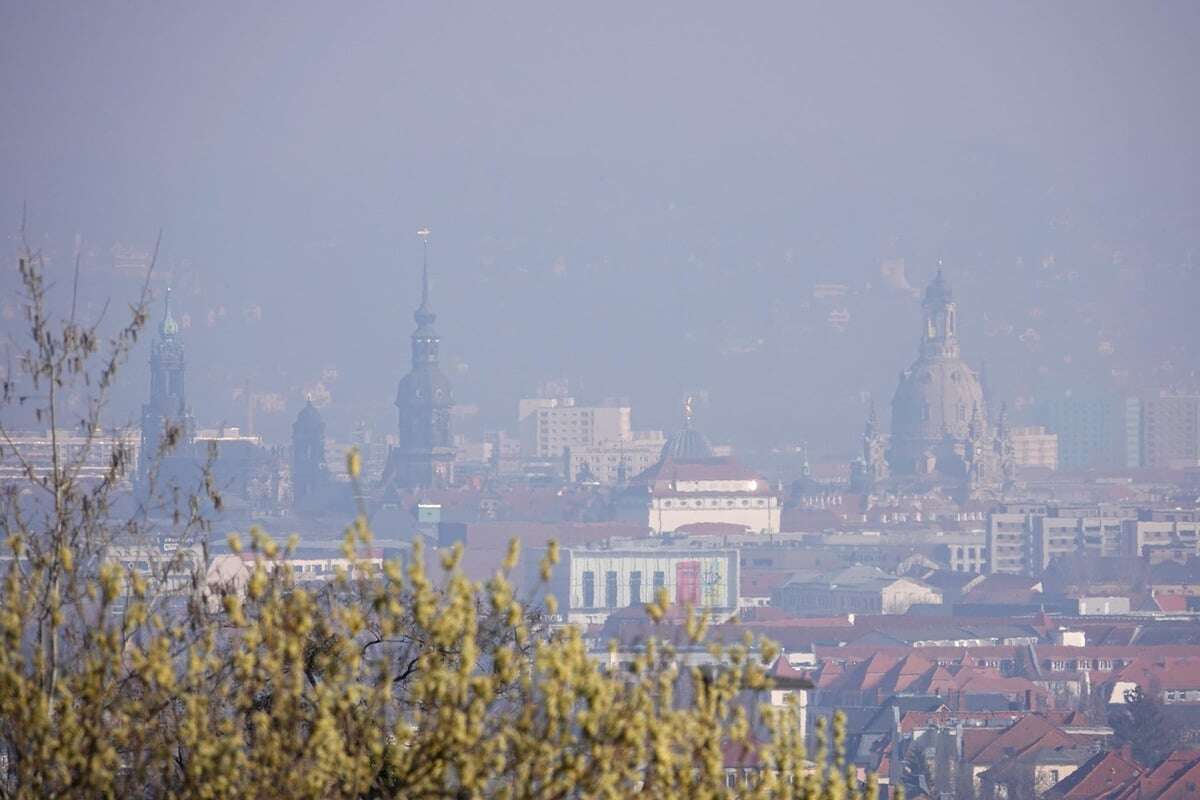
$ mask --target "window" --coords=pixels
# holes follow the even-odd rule
[[[630,594],[629,605],[634,606],[642,603],[641,592],[642,575],[641,571],[632,571],[630,577]]]
[[[584,571],[582,578],[582,594],[583,606],[586,608],[591,608],[595,606],[595,596],[594,573],[591,571]]]
[[[676,602],[680,605],[698,605],[700,600],[699,572],[700,561],[680,561],[676,565]]]
[[[606,574],[605,597],[605,606],[609,608],[614,608],[617,604],[617,573],[609,570]]]

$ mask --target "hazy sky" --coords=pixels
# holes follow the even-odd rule
[[[674,4],[124,3],[0,1],[0,227],[15,234],[25,199],[31,234],[63,271],[81,246],[89,299],[126,298],[137,284],[116,246],[145,251],[163,229],[163,280],[172,273],[186,328],[191,403],[201,424],[246,423],[238,386],[265,396],[258,428],[279,440],[310,390],[327,390],[330,433],[342,437],[357,419],[391,432],[395,384],[407,369],[421,249],[414,230],[429,225],[444,356],[460,402],[481,408],[465,430],[512,423],[516,399],[545,377],[568,375],[585,398],[630,395],[639,425],[673,427],[683,392],[709,390],[702,420],[713,437],[747,446],[808,439],[831,451],[854,448],[867,392],[886,409],[898,373],[916,354],[918,308],[913,296],[881,270],[902,260],[909,284],[920,289],[942,257],[958,293],[967,359],[986,360],[999,394],[1016,403],[1063,391],[1194,382],[1200,362],[1194,312],[1200,288],[1200,3],[1169,3]],[[129,367],[117,410],[131,419],[146,389],[145,351]],[[5,272],[0,312],[13,315],[12,273]]]

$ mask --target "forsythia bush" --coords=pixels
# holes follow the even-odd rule
[[[762,708],[772,736],[755,743],[741,696],[770,688],[763,663],[771,648],[713,647],[725,666],[708,672],[678,668],[671,648],[650,642],[629,671],[608,671],[590,654],[574,626],[547,633],[517,600],[507,576],[517,561],[516,543],[495,578],[482,585],[467,581],[450,555],[443,589],[435,587],[417,557],[404,575],[396,562],[371,576],[364,568],[340,574],[327,591],[309,591],[272,564],[279,548],[259,533],[251,544],[257,556],[243,595],[225,594],[215,614],[196,604],[174,623],[157,610],[143,577],[106,564],[87,585],[86,622],[74,647],[61,646],[55,677],[38,642],[55,626],[72,626],[63,609],[41,618],[36,605],[51,589],[48,571],[21,571],[22,543],[16,540],[4,588],[0,656],[0,732],[2,793],[19,797],[500,797],[504,798],[633,797],[778,797],[845,798],[864,796],[840,761],[828,768],[807,761],[794,713]],[[762,769],[753,785],[726,788],[721,746],[732,742],[756,748]],[[347,549],[371,537],[361,519],[348,534]],[[704,626],[695,620],[688,628],[698,640]],[[647,609],[662,614],[664,597]],[[553,548],[541,568],[552,569]]]
[[[0,458],[23,477],[0,483],[0,581],[0,798],[353,798],[796,797],[838,800],[874,795],[873,781],[861,787],[841,757],[843,726],[834,724],[831,761],[822,745],[808,762],[794,709],[755,708],[771,685],[764,668],[775,655],[765,643],[710,648],[717,668],[686,668],[671,647],[649,642],[628,669],[610,669],[587,650],[579,629],[553,626],[519,600],[509,578],[518,561],[516,543],[492,580],[473,584],[459,570],[457,550],[445,557],[437,582],[426,573],[419,549],[406,569],[393,562],[373,571],[353,554],[372,539],[362,514],[347,532],[345,550],[353,566],[319,589],[299,584],[279,562],[286,551],[257,531],[248,543],[253,568],[244,583],[220,592],[206,586],[202,562],[189,589],[170,578],[175,566],[154,563],[150,540],[157,528],[183,540],[208,538],[210,512],[222,506],[207,470],[195,494],[181,499],[176,489],[161,507],[142,505],[118,523],[133,459],[118,446],[103,476],[85,473],[86,447],[59,451],[59,428],[86,431],[90,448],[117,371],[146,323],[146,290],[101,356],[101,333],[76,321],[74,297],[62,321],[49,314],[43,259],[27,248],[18,262],[30,345],[0,377]],[[21,414],[48,427],[54,458],[47,469],[26,458],[5,425]],[[730,746],[754,753],[759,771],[751,784],[727,788],[721,750]],[[703,621],[692,617],[687,630],[695,643],[704,639]],[[170,425],[164,432],[164,452],[185,435]],[[657,620],[667,609],[662,595],[646,609]],[[553,547],[541,565],[543,580],[554,566]],[[358,455],[351,453],[348,471],[357,478]]]

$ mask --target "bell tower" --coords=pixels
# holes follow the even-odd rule
[[[178,439],[180,445],[188,443],[193,432],[194,425],[187,408],[185,389],[185,356],[179,326],[171,312],[171,289],[167,288],[164,315],[158,326],[158,337],[152,342],[150,361],[150,389],[148,401],[143,406],[141,422],[141,444],[139,456],[139,478],[144,482],[163,453],[163,441],[169,426],[179,426],[181,430]]]
[[[418,233],[423,245],[420,304],[414,313],[416,328],[411,338],[411,370],[400,382],[395,403],[398,411],[398,430],[399,442],[390,453],[384,476],[384,485],[399,488],[424,488],[450,485],[453,481],[454,451],[450,414],[454,403],[452,387],[440,368],[439,357],[440,338],[434,327],[436,319],[430,300],[428,248],[429,230],[423,227]]]

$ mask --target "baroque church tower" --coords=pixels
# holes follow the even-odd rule
[[[411,337],[412,363],[410,371],[400,382],[395,403],[398,410],[399,442],[390,452],[383,480],[384,488],[410,489],[448,486],[453,483],[454,451],[450,416],[453,405],[452,389],[439,364],[439,337],[434,327],[436,316],[430,303],[428,257],[428,228],[418,232],[423,241],[421,302],[414,314],[416,329]]]
[[[182,430],[173,453],[178,454],[189,442],[195,426],[187,407],[185,392],[185,365],[184,350],[178,325],[171,312],[171,289],[167,288],[164,315],[158,327],[158,336],[151,346],[150,369],[150,393],[148,401],[143,406],[141,424],[141,443],[139,459],[139,478],[145,484],[152,470],[167,453],[160,453],[168,425],[178,425]]]

